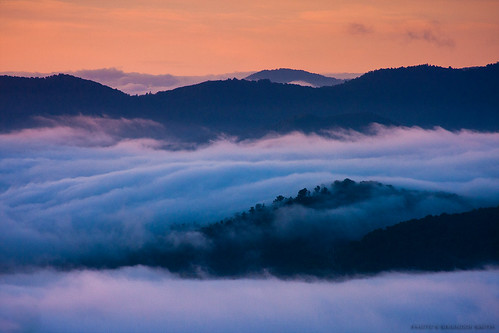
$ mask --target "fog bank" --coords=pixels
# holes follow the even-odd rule
[[[43,271],[31,274],[0,275],[0,331],[6,332],[160,332],[413,332],[411,325],[496,325],[499,317],[499,274],[497,270],[430,274],[388,274],[369,279],[359,279],[342,282],[308,282],[267,279],[219,280],[203,281],[178,279],[167,272],[140,267],[135,267],[112,271],[74,271],[70,273]]]
[[[404,196],[392,196],[316,214],[309,211],[292,211],[290,216],[314,217],[321,221],[333,218],[351,225],[361,221],[371,229],[377,227],[376,219],[366,223],[370,216],[377,216],[384,223],[446,212],[457,212],[480,206],[497,205],[499,198],[499,133],[451,132],[442,129],[398,128],[376,127],[371,135],[354,132],[336,132],[332,138],[294,133],[284,136],[241,142],[223,139],[189,150],[167,150],[168,142],[147,137],[147,129],[155,128],[157,124],[141,120],[115,120],[79,117],[50,127],[24,130],[0,135],[0,256],[4,264],[51,262],[66,258],[78,258],[84,255],[104,253],[111,257],[120,257],[123,249],[132,250],[142,248],[160,235],[166,235],[171,225],[188,224],[206,225],[248,209],[257,203],[270,203],[277,195],[292,196],[301,188],[330,183],[337,179],[373,180],[406,188],[427,191],[445,191],[459,194],[465,201],[436,197],[430,193],[410,209]],[[296,225],[295,221],[284,218],[280,223],[284,226]],[[122,137],[130,129],[137,132],[134,138]],[[386,220],[385,216],[392,216],[394,220]]]

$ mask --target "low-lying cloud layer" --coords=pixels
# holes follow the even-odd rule
[[[135,267],[112,271],[75,271],[68,273],[42,271],[32,274],[0,275],[0,332],[76,332],[84,330],[90,332],[332,332],[414,332],[413,326],[466,325],[497,328],[499,309],[499,274],[497,270],[416,275],[390,274],[369,279],[359,279],[338,283],[320,282],[282,281],[273,279],[233,280],[183,280],[172,277],[168,272],[140,267]]]
[[[0,135],[0,258],[8,265],[51,262],[93,253],[105,254],[111,258],[119,257],[122,249],[140,249],[157,236],[166,234],[172,224],[194,223],[206,225],[245,210],[257,203],[270,203],[278,195],[291,196],[304,187],[312,188],[319,184],[328,184],[337,179],[372,180],[413,189],[456,193],[468,201],[469,206],[453,202],[427,201],[400,218],[422,217],[427,214],[463,211],[473,206],[497,205],[499,198],[499,133],[451,132],[442,129],[426,130],[415,128],[376,128],[371,135],[349,132],[335,132],[334,139],[296,133],[284,136],[239,142],[223,139],[189,150],[166,150],[167,142],[148,137],[124,138],[119,128],[153,128],[157,125],[137,120],[94,120],[83,117],[54,127],[31,129]],[[404,207],[397,198],[331,211],[332,216],[344,218],[348,216],[367,217],[387,209],[402,211]]]

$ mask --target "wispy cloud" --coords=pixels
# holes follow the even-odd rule
[[[347,28],[348,33],[354,35],[364,35],[372,33],[374,30],[373,28],[365,25],[366,24],[360,23],[350,23]]]
[[[454,47],[456,43],[453,39],[434,30],[427,28],[428,29],[416,30],[408,30],[406,33],[406,37],[410,40],[420,40],[428,42],[436,45],[440,47]]]

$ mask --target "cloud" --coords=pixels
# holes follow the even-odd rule
[[[406,37],[410,40],[420,40],[425,41],[429,43],[434,44],[440,47],[448,47],[452,48],[455,47],[455,43],[454,39],[436,32],[435,30],[429,29],[415,30],[408,30],[406,33]]]
[[[44,271],[28,274],[0,275],[0,330],[4,332],[75,332],[83,329],[93,332],[125,331],[130,332],[303,332],[307,331],[322,332],[340,331],[345,332],[413,332],[411,325],[496,325],[499,311],[499,287],[498,270],[431,274],[389,274],[369,279],[357,279],[344,282],[323,282],[282,281],[271,279],[211,280],[181,280],[164,271],[140,267],[110,271],[75,271],[67,273]]]
[[[350,23],[348,26],[347,30],[349,34],[356,35],[364,35],[369,34],[373,32],[373,29],[361,23]]]
[[[278,195],[292,196],[301,188],[330,183],[337,179],[374,180],[416,190],[453,192],[461,195],[473,206],[497,205],[499,198],[499,133],[452,132],[441,129],[425,130],[418,128],[377,128],[372,135],[350,132],[336,133],[335,139],[297,133],[284,136],[244,141],[219,140],[196,148],[167,150],[172,142],[151,138],[147,135],[156,125],[139,121],[83,118],[57,120],[51,127],[24,130],[0,135],[0,256],[4,265],[56,263],[87,258],[102,258],[117,262],[127,253],[152,245],[156,246],[172,225],[196,223],[206,225],[245,210],[257,203],[270,203]],[[385,206],[403,211],[401,197],[393,197],[391,201],[373,201],[327,214],[357,217],[358,222],[365,216],[381,216]],[[443,200],[437,202],[429,197],[418,208],[398,217],[403,219],[439,213],[465,210],[470,207]],[[193,234],[186,238],[166,238],[163,245],[188,244],[202,247],[203,241]],[[131,139],[124,134],[129,127],[138,130]],[[303,211],[304,217],[312,211]]]
[[[25,130],[9,135],[10,138],[15,138],[15,140],[32,140],[32,138],[39,138],[42,144],[50,143],[59,145],[93,146],[105,146],[114,145],[125,139],[132,138],[143,138],[145,132],[149,138],[166,136],[165,125],[159,123],[148,119],[136,118],[129,119],[125,118],[91,117],[79,115],[80,116],[54,116],[50,117],[36,116],[33,120],[40,127]]]

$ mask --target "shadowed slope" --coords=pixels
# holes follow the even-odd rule
[[[378,70],[334,87],[313,88],[274,83],[264,80],[255,82],[242,80],[211,81],[196,85],[150,95],[130,96],[93,82],[63,75],[40,79],[0,77],[0,104],[1,130],[6,130],[25,125],[33,116],[42,115],[79,114],[98,116],[105,115],[113,117],[145,118],[160,122],[166,126],[197,130],[203,129],[213,136],[223,133],[243,138],[260,136],[272,132],[284,132],[289,130],[318,131],[332,127],[354,128],[361,131],[374,120],[389,124],[429,127],[440,126],[449,129],[499,130],[499,64],[465,69],[452,69],[425,65],[406,68]],[[303,123],[296,119],[305,119]]]
[[[335,77],[329,77],[318,74],[307,72],[308,71],[290,69],[284,68],[279,69],[271,70],[264,70],[250,75],[245,78],[245,80],[249,80],[256,81],[264,79],[269,80],[276,83],[292,83],[299,82],[303,83],[308,84],[314,87],[331,86],[343,83],[344,80],[333,78]]]

